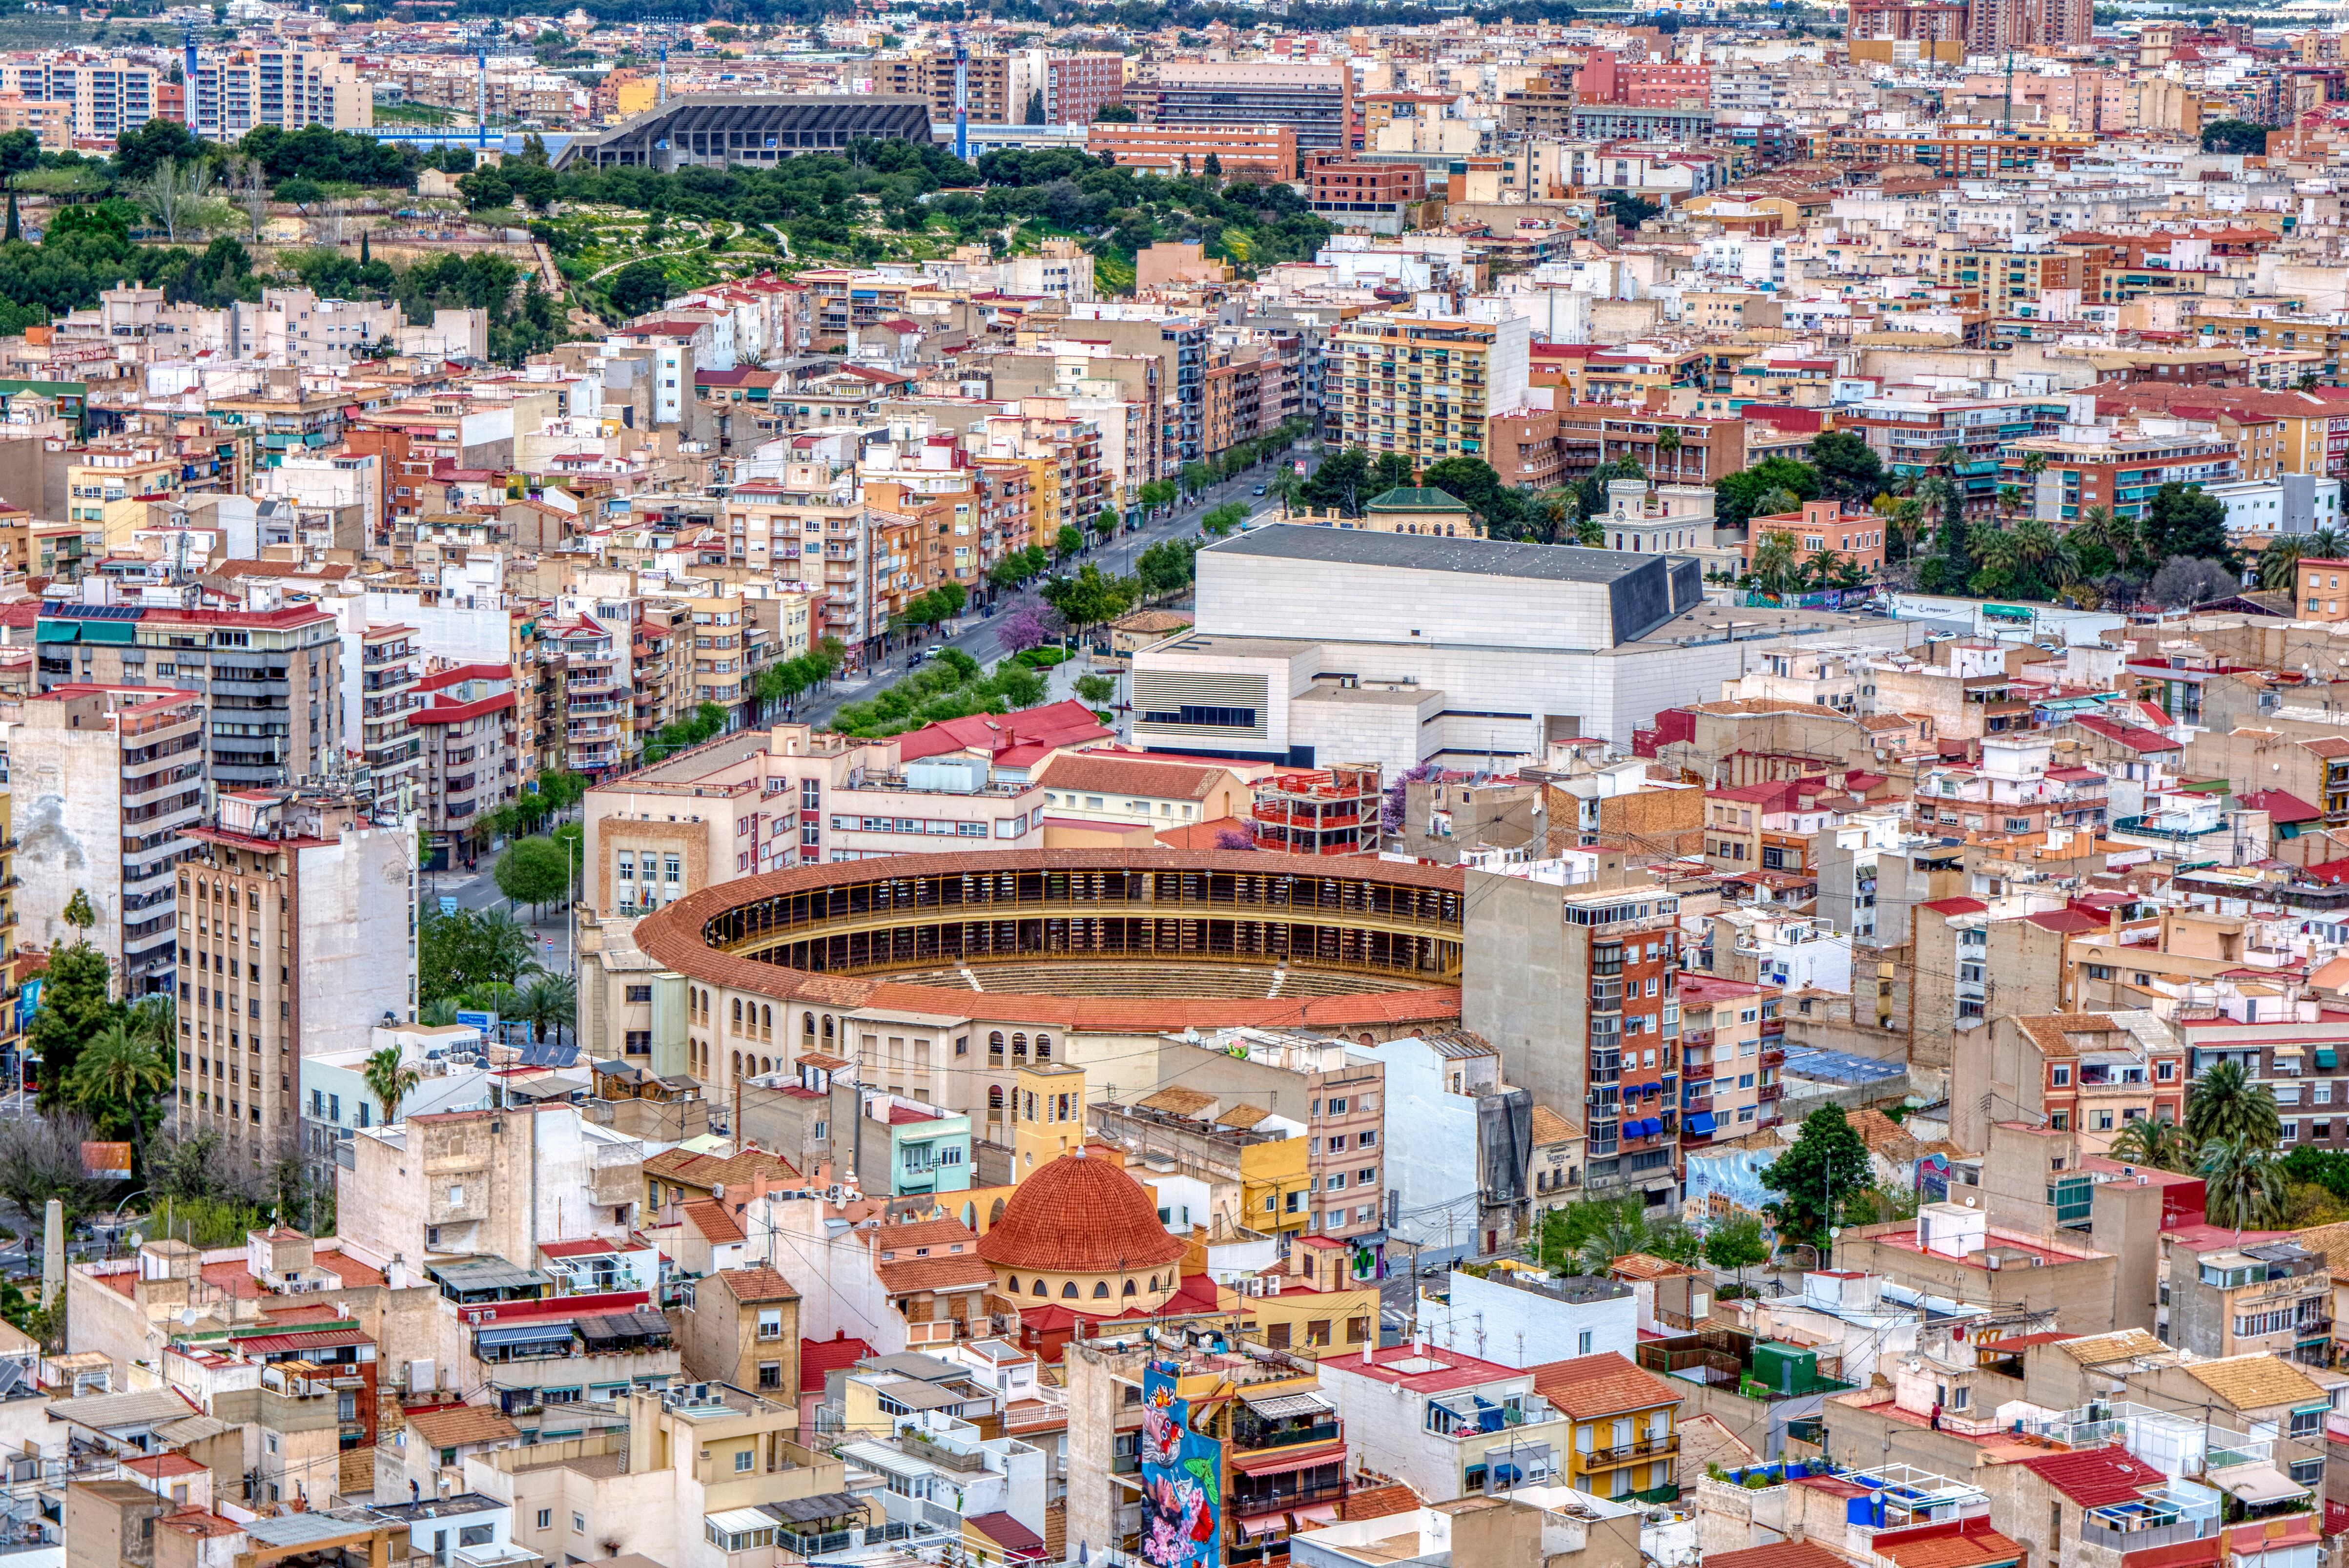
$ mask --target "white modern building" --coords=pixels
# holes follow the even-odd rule
[[[1704,604],[1700,562],[1684,556],[1275,524],[1216,544],[1198,553],[1195,627],[1135,654],[1133,738],[1143,748],[1290,763],[1376,762],[1392,773],[1425,762],[1495,768],[1545,756],[1551,742],[1592,737],[1628,753],[1632,732],[1665,706],[1709,699],[1772,640],[1816,632],[1890,648],[1906,647],[1914,628],[1827,612],[1714,608]]]
[[[1416,1307],[1422,1334],[1429,1346],[1467,1354],[1519,1370],[1563,1358],[1612,1352],[1631,1357],[1637,1349],[1639,1302],[1631,1286],[1601,1278],[1552,1276],[1537,1270],[1496,1270],[1487,1277],[1453,1270],[1441,1294],[1424,1291]]]

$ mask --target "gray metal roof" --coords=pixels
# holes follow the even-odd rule
[[[198,1414],[182,1397],[165,1388],[94,1395],[53,1401],[47,1411],[51,1418],[67,1420],[93,1429],[156,1425],[183,1419]]]
[[[1402,534],[1297,524],[1274,524],[1211,545],[1202,553],[1319,561],[1341,564],[1606,585],[1671,557],[1569,546]]]
[[[426,1272],[443,1285],[460,1291],[543,1286],[553,1282],[547,1275],[497,1258],[481,1258],[455,1263],[432,1265]]]
[[[388,1526],[389,1521],[374,1517],[371,1510],[355,1509],[333,1511],[305,1511],[249,1521],[244,1529],[254,1542],[271,1548],[292,1549],[335,1541]]]

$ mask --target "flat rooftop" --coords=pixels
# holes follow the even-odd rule
[[[1608,584],[1673,557],[1579,547],[1392,533],[1294,524],[1274,524],[1208,545],[1204,553],[1578,583]]]

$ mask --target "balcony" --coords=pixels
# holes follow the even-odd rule
[[[1757,1100],[1764,1104],[1778,1101],[1783,1094],[1783,1085],[1775,1083],[1760,1085],[1756,1091]]]
[[[1578,1468],[1585,1471],[1607,1469],[1635,1461],[1676,1455],[1678,1451],[1678,1434],[1674,1433],[1661,1438],[1650,1438],[1576,1454]]]

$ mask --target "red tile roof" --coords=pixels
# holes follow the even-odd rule
[[[803,1391],[821,1388],[827,1372],[837,1369],[843,1370],[875,1354],[874,1348],[864,1339],[847,1337],[837,1332],[832,1340],[802,1340],[800,1345],[800,1386]]]
[[[1777,1542],[1734,1552],[1707,1553],[1704,1558],[1704,1568],[1851,1568],[1846,1558],[1814,1542],[1806,1540]]]
[[[2323,814],[2318,807],[2288,792],[2280,790],[2254,791],[2240,797],[2240,804],[2249,809],[2268,812],[2271,823],[2279,825],[2295,824],[2321,819]]]
[[[1535,1390],[1555,1406],[1578,1418],[1589,1418],[1673,1404],[1678,1397],[1671,1386],[1619,1354],[1612,1351],[1533,1366]]]
[[[1927,902],[1921,907],[1945,916],[1986,912],[1988,906],[1983,900],[1960,896]]]
[[[2163,1483],[2165,1475],[2131,1455],[2125,1447],[2116,1445],[2043,1456],[2020,1460],[2065,1497],[2085,1508],[2135,1500],[2144,1488]],[[1720,1568],[1716,1562],[1708,1568]]]
[[[978,1255],[988,1263],[1012,1272],[1035,1272],[1065,1274],[1120,1274],[1168,1265],[1184,1256],[1185,1244],[1164,1229],[1151,1194],[1112,1161],[1077,1151],[1043,1164],[1019,1184],[1003,1214],[979,1242]]]

